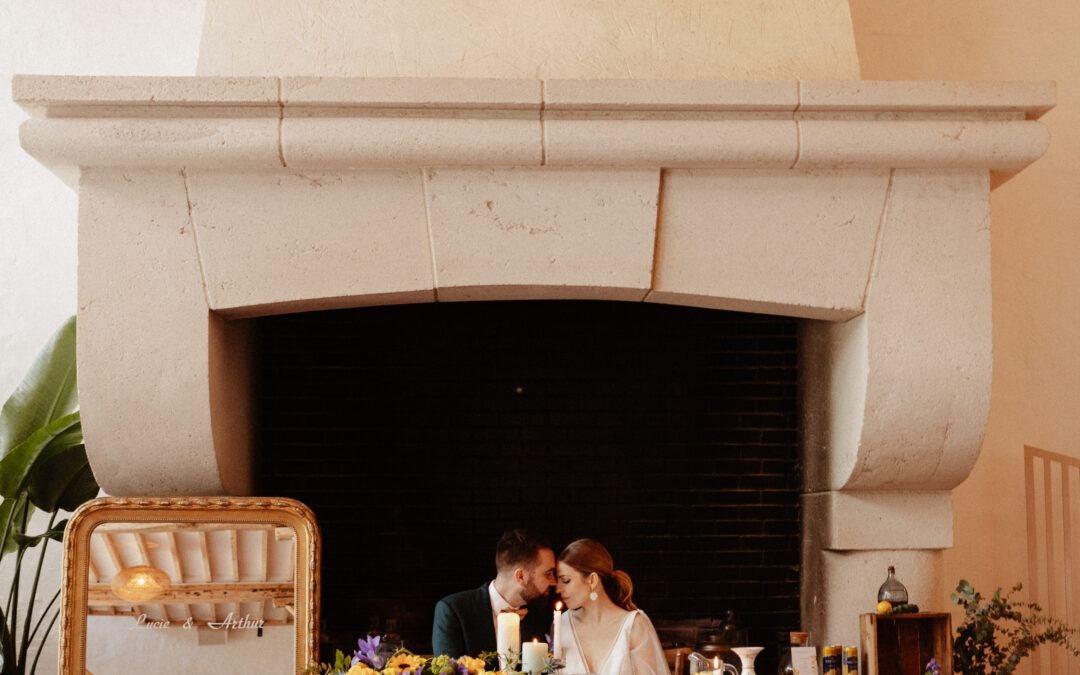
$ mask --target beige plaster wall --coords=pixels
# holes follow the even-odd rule
[[[76,312],[76,193],[19,147],[18,126],[28,116],[11,99],[11,77],[17,73],[109,75],[194,75],[205,0],[183,2],[114,0],[74,3],[67,0],[0,0],[0,402],[7,399],[46,340],[62,321]]]
[[[331,0],[208,0],[198,71],[202,75],[418,76],[437,77],[703,79],[857,79],[859,74],[847,0],[588,0],[369,0],[361,4]]]
[[[76,250],[77,194],[19,147],[18,126],[28,116],[11,99],[11,78],[16,73],[123,75],[194,75],[205,0],[170,1],[97,0],[91,3],[62,0],[0,0],[0,403],[6,399],[21,380],[37,352],[61,322],[76,311]],[[50,545],[41,577],[50,590],[39,594],[35,617],[43,610],[60,579],[60,545]],[[37,672],[54,672],[57,658],[55,627],[46,641]],[[34,515],[30,530],[38,532],[45,530],[48,518],[39,513]],[[0,588],[7,588],[12,571],[7,561],[0,571]],[[38,555],[29,556],[23,573],[32,573]],[[22,591],[26,597],[30,588],[28,582]]]
[[[1076,348],[1080,325],[1080,265],[1075,261],[1080,250],[1080,38],[1080,4],[1072,0],[1044,0],[1036,4],[1001,0],[911,0],[901,3],[883,3],[876,0],[850,0],[862,76],[867,79],[1057,80],[1059,104],[1043,118],[1053,136],[1048,154],[993,193],[991,203],[993,322],[993,379],[989,423],[980,456],[969,478],[954,491],[954,548],[943,553],[943,587],[936,600],[919,604],[944,607],[958,579],[965,578],[984,591],[1028,580],[1023,455],[1025,444],[1080,458],[1080,356]]]

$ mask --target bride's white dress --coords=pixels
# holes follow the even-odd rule
[[[616,637],[601,664],[592,664],[592,669],[587,665],[578,637],[572,611],[564,612],[561,619],[562,624],[560,629],[563,645],[565,664],[565,672],[572,675],[590,673],[597,675],[668,675],[670,671],[660,643],[655,630],[645,613],[640,610],[635,610],[628,613],[624,620]],[[635,621],[644,622],[646,627],[646,639],[639,644],[632,644],[632,629]]]

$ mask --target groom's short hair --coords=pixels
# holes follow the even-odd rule
[[[512,529],[503,533],[496,547],[495,563],[497,571],[501,571],[526,566],[536,560],[542,549],[552,549],[546,540],[537,534],[525,529]]]

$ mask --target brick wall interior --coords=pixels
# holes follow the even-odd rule
[[[796,390],[796,320],[785,318],[639,303],[537,301],[408,305],[279,316],[259,320],[261,493],[298,498],[313,508],[324,534],[323,632],[337,647],[347,647],[367,631],[396,632],[413,651],[428,652],[433,605],[441,595],[477,586],[493,576],[493,546],[502,530],[519,525],[548,532],[557,548],[582,535],[600,539],[635,582],[635,601],[661,626],[702,626],[732,610],[751,643],[775,648],[778,633],[799,628],[799,475]],[[770,648],[761,657],[764,670],[775,657]],[[670,640],[687,633],[661,630]]]

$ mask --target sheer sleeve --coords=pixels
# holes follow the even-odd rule
[[[670,671],[657,634],[651,622],[644,613],[639,611],[634,619],[630,637],[630,654],[634,675],[669,675]]]

